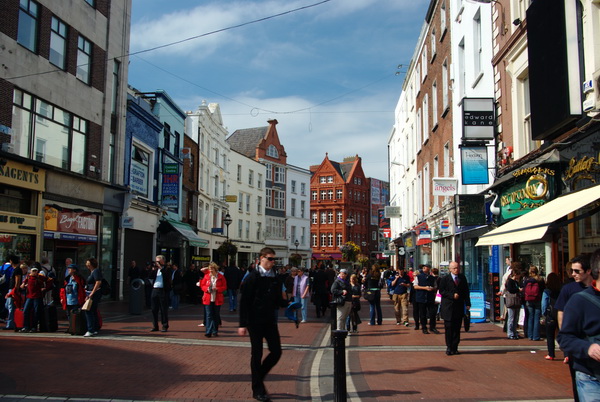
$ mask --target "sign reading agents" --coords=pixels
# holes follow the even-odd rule
[[[433,186],[433,196],[452,196],[457,194],[458,184],[458,180],[451,178],[432,178]]]

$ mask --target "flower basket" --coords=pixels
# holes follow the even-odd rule
[[[297,267],[301,264],[302,260],[302,256],[299,254],[293,253],[289,258],[289,260],[292,266]]]
[[[340,249],[343,259],[349,262],[355,262],[357,256],[360,251],[360,248],[354,242],[350,241],[346,243],[340,248]]]
[[[225,256],[235,256],[237,253],[237,246],[235,246],[231,241],[227,241],[225,242],[224,242],[219,246],[217,250],[220,255]]]

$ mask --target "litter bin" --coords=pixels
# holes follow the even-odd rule
[[[144,302],[145,298],[144,281],[138,278],[132,281],[130,286],[131,286],[129,309],[130,314],[141,315],[143,311]]]

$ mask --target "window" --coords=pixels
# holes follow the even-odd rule
[[[111,114],[116,116],[118,109],[119,102],[120,77],[120,70],[121,63],[117,60],[113,60],[113,77],[111,99]]]
[[[465,57],[465,43],[464,38],[459,42],[458,53],[458,74],[459,86],[458,90],[459,96],[459,100],[461,103],[464,96],[465,96],[466,84],[466,80]]]
[[[327,236],[324,232],[322,235],[321,233],[321,247],[326,247]]]
[[[338,199],[342,199],[343,197],[343,190],[341,189],[337,189],[336,192],[336,198]]]
[[[219,176],[217,175],[215,175],[214,180],[214,196],[217,197],[218,197],[219,193]]]
[[[333,235],[334,234],[330,233],[328,235],[328,247],[333,247]]]
[[[516,88],[518,97],[517,106],[517,112],[520,123],[517,132],[518,143],[515,143],[516,147],[515,152],[516,155],[524,155],[536,149],[536,142],[532,140],[531,133],[531,118],[530,101],[529,78],[527,75],[518,76]]]
[[[266,170],[266,180],[271,181],[272,181],[272,168],[273,168],[272,164],[268,163],[265,164]]]
[[[214,149],[215,157],[215,165],[220,166],[220,163],[219,152],[218,148],[216,148]]]
[[[200,191],[201,190],[205,190],[204,183],[204,165],[202,162],[200,165],[199,178]]]
[[[333,176],[328,176],[327,179],[327,183],[333,183]]]
[[[312,190],[314,191],[311,191],[311,199],[316,201],[317,199],[318,194],[316,190]]]
[[[250,213],[250,195],[248,194],[246,194],[246,212],[249,213]]]
[[[303,245],[306,243],[305,232],[305,227],[301,227],[301,231],[300,244]]]
[[[321,190],[320,194],[320,198],[321,200],[325,200],[327,196],[327,191],[325,190]]]
[[[263,197],[259,196],[257,198],[257,212],[258,214],[262,214],[263,213],[262,206],[262,198]]]
[[[238,194],[238,208],[239,212],[243,212],[243,211],[244,194],[241,192],[238,193]]]
[[[432,97],[431,101],[432,105],[432,118],[433,120],[432,123],[434,129],[437,126],[438,122],[438,118],[437,97],[437,83],[435,80],[432,85]]]
[[[301,183],[301,194],[302,196],[306,195],[306,183]]]
[[[237,165],[237,175],[236,177],[238,182],[241,182],[242,174],[242,167],[241,165]]]
[[[336,238],[337,236],[337,247],[341,247],[343,244],[343,240],[342,235],[341,233],[337,233]]]
[[[250,187],[253,187],[254,185],[254,174],[253,170],[249,170],[248,177],[248,183]]]
[[[429,130],[429,94],[425,94],[424,98],[423,99],[423,108],[422,113],[423,121],[422,125],[423,129],[423,143],[427,141],[428,140]]]
[[[51,23],[50,50],[49,57],[49,61],[61,69],[65,69],[66,52],[67,34],[67,25],[53,15]]]
[[[77,173],[81,174],[85,173],[85,161],[87,137],[89,132],[89,125],[87,121],[16,88],[14,89],[13,110],[14,152],[18,155]]]
[[[290,239],[292,244],[294,243],[297,238],[297,230],[296,226],[291,226],[290,231]]]
[[[139,145],[133,143],[132,148],[131,162],[130,166],[129,183],[132,193],[148,198],[151,179],[150,168],[152,165],[150,161],[150,153]]]
[[[285,192],[277,190],[273,190],[274,204],[272,209],[285,210]]]
[[[327,222],[327,216],[326,212],[321,212],[321,224],[326,224]]]
[[[92,60],[91,59],[91,44],[88,40],[81,36],[79,36],[78,41],[77,61],[76,76],[78,79],[87,84],[91,83],[90,82],[90,69]]]
[[[267,147],[267,153],[266,151],[267,156],[275,158],[279,158],[279,155],[277,149],[274,145],[269,145],[268,149]]]
[[[448,75],[448,61],[444,60],[442,67],[442,92],[443,108],[443,112],[444,114],[449,105],[449,98]]]
[[[17,38],[17,42],[28,49],[33,52],[37,52],[38,37],[39,6],[34,0],[21,0],[20,2],[18,26]]]
[[[293,180],[291,182],[291,192],[295,194],[296,192],[296,182],[297,181]]]
[[[431,51],[431,61],[432,63],[435,58],[436,54],[436,33],[434,28],[431,33],[430,41]]]
[[[268,208],[272,208],[272,191],[269,189],[267,189],[266,194],[266,203],[265,207]]]
[[[317,234],[313,233],[311,233],[312,243],[312,247],[316,247],[318,246],[317,239]]]
[[[259,240],[259,242],[262,238],[262,224],[261,222],[257,222],[256,240]]]
[[[333,190],[331,189],[329,190],[327,190],[327,199],[332,200],[333,198]]]
[[[275,166],[275,177],[274,182],[277,183],[285,184],[285,168],[280,166]]]
[[[242,239],[243,225],[243,221],[242,219],[238,219],[238,223],[237,227],[238,231],[238,239]]]
[[[318,213],[316,212],[312,212],[311,217],[311,223],[313,224],[317,224],[318,222]]]
[[[320,182],[321,184],[325,184],[327,179],[325,176],[321,176],[320,178]]]
[[[250,221],[246,221],[245,229],[245,239],[248,240],[249,240],[250,236]]]
[[[296,215],[296,199],[291,199],[291,209],[290,213],[292,217],[295,217]]]
[[[303,200],[301,200],[300,217],[303,218],[305,217],[305,210],[306,202]]]
[[[333,211],[328,211],[328,223],[331,224],[333,223]]]
[[[446,18],[447,20],[446,13],[446,3],[442,2],[440,9],[440,31],[441,29],[440,36],[440,42],[443,38],[444,34],[446,30]]]
[[[263,175],[259,173],[258,176],[257,187],[258,189],[262,189]]]
[[[482,41],[481,34],[482,36],[481,27],[481,21],[480,10],[478,10],[474,17],[473,26],[473,43],[474,53],[473,58],[474,64],[473,68],[476,75],[481,72],[482,62]]]
[[[421,72],[422,78],[421,76],[422,82],[424,82],[427,76],[427,69],[428,61],[427,56],[428,52],[427,51],[427,47],[424,47],[423,50],[421,64],[422,71]]]
[[[95,0],[86,0],[84,1],[90,5],[90,6],[95,7]]]
[[[342,211],[337,211],[337,223],[339,224],[343,223],[343,215]]]

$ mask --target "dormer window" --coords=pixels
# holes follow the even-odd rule
[[[274,145],[269,145],[269,147],[267,149],[267,156],[275,158],[279,158],[279,155],[277,149]]]

